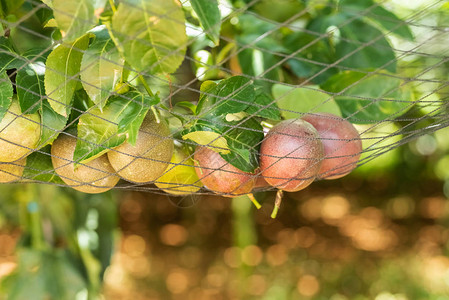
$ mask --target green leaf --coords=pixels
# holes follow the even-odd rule
[[[17,70],[16,81],[17,96],[22,111],[28,113],[34,113],[41,107],[41,103],[39,103],[45,94],[44,78],[45,70],[45,60],[47,56],[47,53],[41,49],[35,49],[24,54],[23,56],[29,63]]]
[[[132,145],[136,144],[138,132],[145,117],[150,107],[159,103],[160,99],[156,96],[152,98],[136,92],[127,94],[128,99],[131,103],[126,107],[126,109],[119,118],[118,129],[118,133],[127,133],[127,141]]]
[[[219,45],[219,38],[221,23],[221,17],[219,8],[216,0],[190,0],[191,5],[193,9],[197,15],[199,19],[201,27],[205,30],[206,35],[213,41],[215,45]]]
[[[350,14],[344,13],[339,13],[328,16],[320,17],[312,21],[309,25],[307,29],[322,34],[327,33],[331,28],[334,36],[328,40],[329,46],[335,53],[335,60],[331,61],[341,60],[338,65],[350,68],[359,69],[383,68],[391,72],[396,72],[396,59],[394,51],[382,32],[373,26],[359,19],[355,19]],[[332,26],[337,27],[338,31],[332,28]]]
[[[50,145],[46,146],[38,151],[32,153],[27,157],[26,166],[23,175],[23,177],[29,180],[41,182],[48,182],[52,183],[65,184],[59,177],[54,170],[52,163],[50,151]]]
[[[5,16],[12,14],[13,14],[23,5],[24,1],[25,0],[2,0],[2,5],[1,5],[3,9],[4,15]]]
[[[366,17],[375,22],[379,25],[397,35],[403,38],[410,40],[414,40],[413,35],[409,27],[405,21],[400,19],[393,13],[371,0],[342,0],[338,2],[340,9],[344,11],[349,14],[359,16],[362,14]]]
[[[0,71],[16,68],[19,68],[26,64],[25,60],[20,57],[15,51],[9,39],[2,36],[1,38],[0,36]]]
[[[194,114],[196,113],[196,110],[197,106],[191,102],[187,101],[180,101],[175,104],[175,107],[181,107],[185,108],[189,110]]]
[[[326,112],[341,116],[341,113],[339,108],[332,96],[319,89],[319,86],[311,85],[304,87],[291,87],[280,84],[274,84],[272,88],[272,92],[278,106],[281,110],[281,114],[284,119],[293,119],[300,118],[304,113],[319,112]]]
[[[69,256],[68,252],[62,250],[44,251],[21,248],[18,254],[18,266],[11,277],[7,278],[9,281],[9,291],[8,299],[12,300],[31,299],[39,300],[48,299],[57,299],[66,300],[73,299],[73,296],[87,289],[87,285],[80,272],[75,267]]]
[[[72,42],[83,35],[94,26],[97,22],[94,12],[94,8],[93,1],[89,0],[54,0],[52,1],[54,17],[63,35],[64,40],[68,42]]]
[[[13,93],[13,89],[12,84],[5,70],[0,73],[0,121],[2,120],[6,112],[10,106],[12,102]]]
[[[276,103],[277,102],[260,87],[256,89],[256,96],[254,102],[249,105],[249,107],[244,111],[252,116],[257,116],[268,119],[273,120],[281,120],[281,113],[279,108]]]
[[[55,112],[50,105],[47,99],[43,99],[41,103],[40,111],[42,127],[41,128],[41,137],[39,143],[39,147],[42,147],[53,142],[59,134],[65,127],[68,119],[65,117]]]
[[[63,116],[67,117],[70,111],[70,107],[75,89],[79,83],[78,75],[80,71],[80,67],[83,54],[83,51],[87,49],[90,34],[87,34],[78,39],[72,44],[63,43],[53,50],[49,55],[46,62],[45,79],[44,78],[46,94],[48,97],[49,102],[54,111]]]
[[[259,18],[253,15],[241,15],[239,18],[239,23],[242,33],[236,37],[238,43],[242,45],[242,49],[238,50],[238,58],[239,64],[243,73],[249,75],[279,81],[279,76],[280,60],[284,57],[272,53],[285,53],[289,51],[282,45],[277,33],[268,35],[266,33],[277,29],[275,25]],[[259,84],[267,84],[265,80],[260,80]]]
[[[253,119],[248,119],[240,125],[240,121],[229,122],[230,125],[237,126],[233,128],[229,127],[227,130],[223,130],[223,135],[227,141],[231,152],[228,154],[220,154],[225,160],[240,170],[247,172],[254,172],[259,167],[258,154],[259,156],[260,143],[264,137],[263,128],[258,122]]]
[[[207,120],[198,120],[193,127],[187,128],[183,134],[183,140],[188,138],[201,145],[207,145],[213,150],[217,152],[228,162],[239,169],[248,172],[253,172],[258,166],[258,155],[259,145],[264,136],[262,127],[257,120],[251,118],[244,121],[226,121],[225,116],[216,117],[215,121]]]
[[[173,0],[131,0],[120,3],[112,19],[112,29],[120,44],[123,49],[126,61],[137,71],[146,71],[152,73],[163,73],[167,74],[172,73],[178,68],[184,59],[187,43],[187,39],[184,14],[179,4]]]
[[[107,100],[120,78],[124,61],[120,56],[119,52],[105,27],[98,30],[92,31],[95,35],[95,40],[84,53],[81,63],[81,72],[80,76],[82,84],[87,93],[91,99],[101,110],[104,106]]]
[[[331,67],[331,65],[336,59],[335,52],[326,40],[327,39],[317,39],[317,35],[306,32],[295,32],[285,37],[283,43],[288,50],[290,54],[295,53],[296,55],[287,61],[287,63],[293,73],[297,76],[313,83],[319,84],[327,80],[331,76],[335,74],[339,71],[336,67]]]
[[[241,112],[245,110],[255,99],[255,89],[250,79],[242,76],[233,76],[220,82],[219,84],[212,88],[212,86],[208,87],[207,92],[200,97],[197,108],[197,115],[203,118],[209,116],[217,116]]]
[[[102,111],[97,107],[93,107],[80,117],[78,125],[78,138],[73,159],[84,163],[95,158],[120,145],[128,138],[131,144],[135,143],[138,131],[143,120],[151,105],[153,105],[155,100],[136,91],[132,91],[122,95],[112,96]]]
[[[411,99],[411,93],[407,86],[401,86],[402,80],[394,77],[387,73],[381,73],[370,75],[352,71],[346,71],[330,78],[322,87],[324,90],[339,94],[334,98],[340,109],[344,118],[348,118],[350,122],[358,124],[370,123],[374,123],[382,120],[395,118],[403,114],[409,108]]]

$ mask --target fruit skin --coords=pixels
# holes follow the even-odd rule
[[[16,161],[28,155],[36,148],[40,138],[41,131],[40,118],[37,113],[23,115],[17,100],[13,99],[12,103],[1,122],[0,123],[0,162],[9,162]]]
[[[334,179],[342,177],[350,173],[357,165],[362,149],[362,143],[358,132],[354,126],[348,121],[335,115],[328,113],[321,113],[317,114],[308,114],[302,118],[313,125],[318,132],[324,147],[325,156],[319,171],[318,177],[324,179]]]
[[[303,120],[286,120],[279,123],[270,130],[262,142],[260,152],[260,169],[265,180],[271,185],[279,189],[292,192],[303,189],[313,182],[320,167],[321,161],[324,154],[323,146],[320,140],[317,130],[310,124]]]
[[[56,172],[66,184],[79,191],[87,193],[101,193],[111,189],[116,185],[120,178],[116,175],[105,154],[86,163],[78,164],[75,169],[74,163],[72,162],[77,140],[73,137],[63,133],[53,142],[51,149],[52,163]]]
[[[6,183],[13,182],[19,180],[22,176],[25,168],[26,162],[26,157],[24,158],[14,162],[4,163],[0,163],[0,183]]]
[[[161,177],[160,176],[154,184],[159,188],[168,193],[175,195],[188,195],[196,192],[203,186],[196,173],[193,159],[188,156],[181,148],[175,148],[169,165]]]
[[[139,183],[144,183],[153,181],[160,177],[167,167],[171,159],[173,153],[174,145],[173,141],[170,137],[170,131],[167,125],[164,121],[156,122],[153,115],[148,115],[143,122],[138,134],[135,147],[126,142],[107,153],[109,160],[112,166],[122,178],[128,181]]]
[[[194,156],[195,163],[197,167],[196,172],[201,181],[208,189],[225,197],[233,197],[237,195],[247,194],[250,193],[255,183],[255,174],[245,172],[233,166],[222,158],[220,154],[206,147],[199,146],[196,150]]]

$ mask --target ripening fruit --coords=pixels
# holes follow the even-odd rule
[[[196,192],[203,186],[196,173],[193,159],[186,154],[181,148],[175,148],[169,165],[162,176],[158,178],[155,184],[157,187],[168,193],[175,195],[188,195]]]
[[[318,177],[324,179],[334,179],[342,177],[351,172],[357,165],[362,149],[362,143],[358,132],[351,123],[344,119],[329,113],[322,113],[318,114],[308,114],[302,118],[313,125],[318,132],[324,147],[325,156],[321,165],[319,172]]]
[[[21,115],[22,113],[20,107],[16,99],[14,100],[0,123],[0,162],[9,162],[16,161],[30,154],[36,147],[40,139],[41,130],[39,113]]]
[[[250,173],[245,172],[235,167],[223,159],[220,154],[206,147],[197,147],[194,157],[195,162],[197,167],[196,172],[201,181],[209,190],[227,197],[233,197],[237,195],[247,194],[250,193],[255,183],[255,175]]]
[[[279,189],[292,192],[303,189],[313,182],[320,167],[321,161],[324,154],[323,146],[319,138],[318,132],[312,125],[305,121],[301,120],[285,120],[274,126],[268,133],[261,144],[260,155],[260,166],[264,179],[271,185]]]
[[[173,141],[170,137],[170,131],[167,125],[164,121],[156,122],[153,115],[148,115],[143,122],[138,134],[136,145],[134,146],[126,142],[107,153],[111,165],[122,178],[128,181],[140,183],[144,183],[153,181],[160,177],[167,167],[171,159],[173,153],[174,145]]]
[[[76,138],[65,134],[60,134],[58,138],[53,143],[51,149],[52,160],[53,166],[56,172],[65,183],[76,190],[87,193],[101,193],[111,189],[116,185],[119,180],[119,178],[110,164],[105,154],[86,163],[74,165],[73,160],[73,156],[76,145]]]
[[[22,176],[25,168],[26,162],[26,157],[24,158],[14,162],[2,163],[0,163],[0,183],[7,183],[19,180]]]

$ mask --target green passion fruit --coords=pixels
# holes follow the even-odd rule
[[[169,165],[163,174],[154,183],[157,187],[170,194],[177,195],[187,195],[195,193],[203,186],[196,173],[193,159],[188,156],[181,148],[176,147],[174,151]]]
[[[134,146],[126,142],[119,146],[109,151],[107,155],[112,166],[121,177],[128,181],[139,183],[144,183],[153,181],[159,178],[165,171],[172,157],[174,146],[173,140],[170,137],[170,131],[168,125],[162,120],[159,122],[156,121],[153,115],[148,115],[143,122],[138,134],[136,145]]]
[[[30,114],[22,114],[18,101],[13,98],[13,101],[0,123],[0,162],[11,162],[16,161],[30,154],[37,146],[40,139],[41,131],[40,118],[38,113]]]
[[[26,156],[25,158],[18,160],[14,162],[2,163],[0,163],[0,183],[7,183],[16,181],[22,178],[26,163]]]
[[[119,178],[110,164],[105,154],[98,157],[86,163],[75,165],[73,161],[73,156],[75,149],[77,140],[73,137],[63,133],[53,142],[51,149],[52,160],[53,166],[56,172],[67,185],[79,191],[87,193],[101,193],[109,190],[115,186],[119,180]]]

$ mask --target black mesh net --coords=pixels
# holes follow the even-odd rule
[[[370,0],[310,1],[271,0],[229,1],[200,0],[179,2],[174,0],[122,1],[81,0],[75,1],[51,0],[2,1],[2,35],[0,39],[0,106],[1,182],[32,182],[69,186],[86,193],[99,193],[113,188],[179,195],[215,193],[230,196],[271,189],[298,190],[317,180],[339,177],[397,147],[447,126],[448,75],[449,7],[446,1],[374,1]]]

